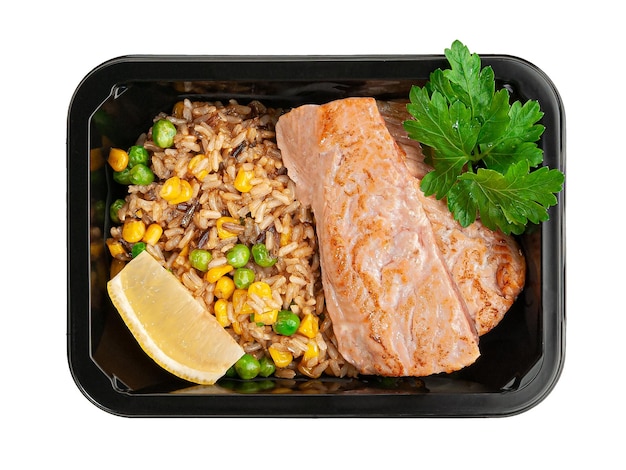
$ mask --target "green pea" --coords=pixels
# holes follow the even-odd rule
[[[251,251],[255,263],[261,267],[271,267],[277,262],[277,258],[272,258],[269,253],[265,244],[259,243],[253,246]]]
[[[154,123],[152,131],[152,139],[156,145],[162,148],[168,148],[172,146],[174,142],[174,138],[177,132],[175,125],[170,121],[166,119],[161,119]]]
[[[146,247],[146,243],[142,242],[137,242],[133,244],[131,252],[133,258],[137,257],[141,252],[145,251]]]
[[[131,184],[130,177],[130,168],[126,167],[124,170],[118,171],[114,171],[113,173],[113,177],[114,181],[120,184],[127,185]]]
[[[300,325],[300,319],[296,314],[289,310],[282,310],[278,313],[276,322],[273,325],[273,330],[278,334],[286,336],[290,336],[294,334],[298,329]]]
[[[155,178],[154,174],[150,168],[146,165],[142,164],[138,164],[130,169],[130,183],[136,185],[148,185],[153,182]]]
[[[193,249],[189,255],[189,259],[191,266],[200,271],[205,272],[208,270],[208,263],[212,260],[212,256],[210,252],[206,250],[202,249]]]
[[[263,377],[268,377],[274,373],[276,369],[275,365],[271,358],[264,356],[259,361],[260,366],[259,375]]]
[[[252,355],[246,352],[235,364],[235,369],[240,378],[247,380],[255,378],[259,374],[260,368],[260,364],[258,360]]]
[[[149,161],[149,154],[147,150],[143,146],[135,145],[136,146],[131,146],[128,152],[129,159],[128,166],[132,168],[133,167],[138,164],[148,165]]]
[[[232,378],[236,377],[236,375],[237,375],[234,364],[226,371],[225,376],[225,377]]]
[[[109,214],[112,222],[116,224],[118,224],[121,222],[119,218],[119,210],[123,207],[125,203],[125,199],[116,199],[111,205],[109,210]]]
[[[254,281],[255,275],[254,271],[248,268],[237,268],[233,275],[233,280],[236,288],[241,289],[245,289],[249,287]]]
[[[235,268],[239,268],[245,266],[249,260],[250,256],[250,249],[246,245],[242,244],[237,244],[227,251],[226,256],[228,263]]]

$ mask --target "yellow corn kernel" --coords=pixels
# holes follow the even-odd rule
[[[319,356],[319,347],[315,341],[312,341],[308,343],[307,349],[304,354],[303,357],[304,360],[307,361],[312,358]]]
[[[108,157],[107,161],[111,167],[115,171],[121,171],[125,169],[128,165],[129,159],[128,153],[124,150],[117,148],[111,148]]]
[[[112,257],[114,258],[120,255],[126,254],[125,253],[125,251],[122,245],[118,240],[111,238],[110,238],[106,240],[106,244]]]
[[[163,232],[162,227],[157,223],[152,223],[147,227],[142,241],[148,244],[153,246],[157,244]]]
[[[242,168],[240,168],[237,174],[233,184],[236,189],[241,192],[249,192],[252,188],[251,180],[254,178],[254,171],[247,171]]]
[[[206,272],[205,277],[206,280],[211,283],[217,282],[220,278],[233,270],[233,266],[226,264],[228,265],[219,266],[211,268]]]
[[[228,327],[231,323],[228,317],[228,301],[224,299],[218,299],[214,304],[214,311],[215,317],[220,325],[223,327]]]
[[[262,313],[255,312],[253,321],[257,323],[261,323],[265,325],[272,325],[276,322],[278,314],[278,310],[274,309],[272,310],[266,311]]]
[[[266,283],[262,281],[256,281],[251,284],[248,288],[248,294],[254,294],[262,298],[271,299],[272,295],[271,287]]]
[[[189,163],[188,164],[188,170],[193,171],[197,166],[203,158],[206,158],[204,154],[197,154],[197,155],[190,159]]]
[[[179,253],[174,262],[175,266],[184,266],[188,261],[188,257],[189,245],[185,245]]]
[[[250,314],[254,312],[254,311],[249,305],[246,301],[247,299],[247,290],[243,289],[235,289],[232,295],[232,300],[235,314],[239,315],[242,314]]]
[[[241,335],[243,331],[242,330],[240,322],[236,321],[235,320],[232,324],[233,330],[237,335]]]
[[[269,352],[276,367],[282,368],[286,367],[291,363],[293,359],[293,355],[288,351],[281,351],[277,349],[272,345],[268,349]]]
[[[291,240],[291,227],[289,226],[284,229],[280,234],[280,242],[279,242],[281,247],[289,244]]]
[[[312,314],[308,313],[304,315],[304,316],[297,331],[310,339],[315,338],[319,330],[318,318]]]
[[[190,183],[186,180],[180,180],[181,191],[178,197],[173,199],[167,202],[173,205],[183,203],[189,201],[193,196],[193,189]]]
[[[175,117],[180,118],[184,117],[183,116],[184,106],[184,102],[182,101],[177,101],[173,107],[172,113]]]
[[[216,285],[214,291],[214,295],[219,299],[223,299],[228,300],[232,295],[235,289],[235,285],[233,280],[228,276],[222,276],[216,281]]]
[[[200,163],[204,160],[208,160],[204,154],[198,154],[189,161],[188,166],[188,170],[201,182],[209,173],[205,166],[199,168]]]
[[[182,191],[180,178],[178,176],[174,176],[167,179],[164,183],[159,193],[162,198],[169,202],[179,197]]]
[[[135,243],[141,241],[145,233],[146,229],[145,223],[141,220],[127,219],[124,223],[122,230],[122,238],[126,241],[130,243]]]
[[[223,228],[223,223],[228,223],[239,224],[240,222],[239,220],[232,217],[221,217],[217,219],[216,223],[218,238],[222,239],[230,238],[238,235]]]

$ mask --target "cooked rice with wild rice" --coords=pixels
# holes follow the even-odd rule
[[[111,237],[126,248],[114,257],[125,262],[131,258],[132,244],[122,239],[123,222],[140,218],[146,226],[156,223],[164,230],[157,243],[147,245],[146,249],[178,278],[210,313],[214,314],[216,283],[207,281],[205,274],[191,266],[188,253],[195,249],[207,249],[212,255],[208,269],[227,265],[226,252],[237,244],[263,243],[277,261],[272,267],[260,267],[251,260],[245,266],[255,272],[255,280],[267,283],[271,289],[271,298],[250,294],[242,300],[229,299],[224,327],[247,352],[260,359],[273,353],[293,360],[276,368],[274,375],[281,378],[291,378],[300,375],[316,378],[323,374],[339,377],[356,376],[355,369],[343,359],[338,351],[329,317],[326,313],[314,222],[311,211],[295,198],[294,184],[288,176],[275,140],[274,126],[282,111],[266,107],[257,100],[243,106],[236,102],[192,102],[187,99],[176,104],[171,115],[159,114],[154,120],[168,119],[176,126],[173,146],[163,149],[152,141],[152,128],[137,140],[151,155],[150,167],[156,178],[149,185],[129,185],[124,205],[118,212],[120,224],[111,228]],[[254,321],[248,309],[261,313],[268,310],[290,310],[313,324],[306,335],[300,332],[287,336],[276,333],[272,326]],[[191,200],[172,205],[160,195],[163,184],[174,176],[189,182],[192,189]],[[247,172],[249,188],[243,192],[237,189],[235,181],[240,171]]]

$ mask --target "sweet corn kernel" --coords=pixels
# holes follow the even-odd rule
[[[188,164],[188,170],[193,171],[198,165],[201,161],[203,159],[207,157],[203,154],[198,154],[192,158],[191,159]]]
[[[216,224],[218,236],[220,239],[224,239],[234,237],[238,235],[223,228],[223,223],[228,223],[239,224],[240,222],[239,220],[232,217],[221,217],[217,219]]]
[[[235,320],[232,324],[233,330],[237,335],[241,335],[243,331],[242,330],[240,322],[236,321]]]
[[[184,117],[183,116],[184,107],[184,102],[182,101],[177,101],[173,107],[172,113],[175,117],[180,118]]]
[[[276,366],[276,367],[283,368],[288,366],[293,360],[293,356],[290,352],[286,351],[281,351],[277,350],[274,346],[269,346],[268,350]]]
[[[108,157],[107,161],[113,170],[118,172],[123,170],[127,167],[129,162],[129,158],[128,153],[124,150],[117,148],[111,148]]]
[[[277,319],[278,314],[278,310],[274,309],[261,313],[255,312],[253,321],[257,323],[261,323],[265,325],[271,325],[275,323]]]
[[[216,281],[216,285],[214,291],[214,295],[219,299],[229,299],[232,295],[235,289],[235,285],[233,280],[228,276],[222,276]]]
[[[280,235],[280,242],[279,242],[281,247],[289,244],[291,240],[291,227],[288,227],[283,230]]]
[[[241,192],[249,192],[252,188],[251,180],[254,178],[254,171],[247,171],[242,168],[240,168],[237,174],[233,184],[236,189]]]
[[[206,280],[211,283],[217,282],[220,278],[233,270],[233,266],[226,264],[228,265],[219,266],[211,268],[206,272],[205,277]]]
[[[178,176],[174,176],[167,179],[164,183],[159,193],[162,198],[169,202],[179,197],[182,191],[181,184],[181,180]]]
[[[190,160],[188,164],[188,169],[200,182],[207,176],[209,172],[206,168],[206,165],[200,166],[201,162],[204,160],[208,161],[208,158],[203,154],[198,154]]]
[[[147,228],[142,241],[148,244],[153,246],[157,244],[163,232],[162,227],[156,223],[151,223]]]
[[[185,245],[181,251],[179,253],[174,262],[175,266],[184,266],[188,261],[188,257],[189,245]]]
[[[304,360],[307,361],[312,358],[319,356],[319,347],[315,341],[312,341],[308,343],[307,349],[304,354],[303,357]]]
[[[235,289],[232,295],[232,300],[235,314],[250,314],[254,312],[254,311],[249,305],[246,301],[247,299],[247,291],[244,289]]]
[[[146,229],[145,223],[141,220],[127,219],[124,224],[122,230],[122,238],[126,241],[130,243],[135,243],[141,241],[145,233]]]
[[[248,294],[254,294],[262,298],[271,299],[272,297],[272,291],[270,286],[266,283],[262,281],[256,281],[251,284],[248,289]]]
[[[112,238],[110,238],[106,240],[106,244],[112,257],[114,258],[120,255],[121,255],[125,254],[125,250],[120,242]]]
[[[218,299],[214,304],[214,311],[215,317],[220,325],[223,327],[228,327],[231,323],[228,317],[228,301],[224,299]]]
[[[310,339],[315,338],[319,330],[318,318],[312,314],[306,313],[302,319],[299,327],[297,331]]]
[[[186,180],[180,180],[181,191],[178,197],[168,201],[170,204],[174,205],[186,202],[190,200],[193,195],[193,189],[190,183]]]

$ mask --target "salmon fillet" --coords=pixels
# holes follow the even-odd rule
[[[350,98],[321,105],[304,105],[281,116],[276,127],[277,141],[289,176],[295,181],[297,196],[303,204],[310,205],[315,216],[326,304],[340,352],[361,374],[389,376],[422,376],[458,370],[475,362],[479,355],[478,336],[467,306],[444,260],[420,196],[419,182],[409,171],[405,163],[406,155],[390,134],[374,100],[370,98]]]
[[[467,227],[462,227],[452,216],[445,201],[426,196],[421,192],[420,199],[434,230],[437,243],[452,276],[466,302],[478,333],[482,335],[493,329],[499,323],[515,301],[525,284],[526,268],[525,259],[519,246],[515,239],[498,231],[493,231],[484,226],[479,220]],[[420,144],[414,140],[409,138],[403,126],[403,122],[411,118],[404,102],[377,101],[378,108],[391,134],[406,154],[406,163],[412,175],[420,180],[433,168],[425,162]]]

